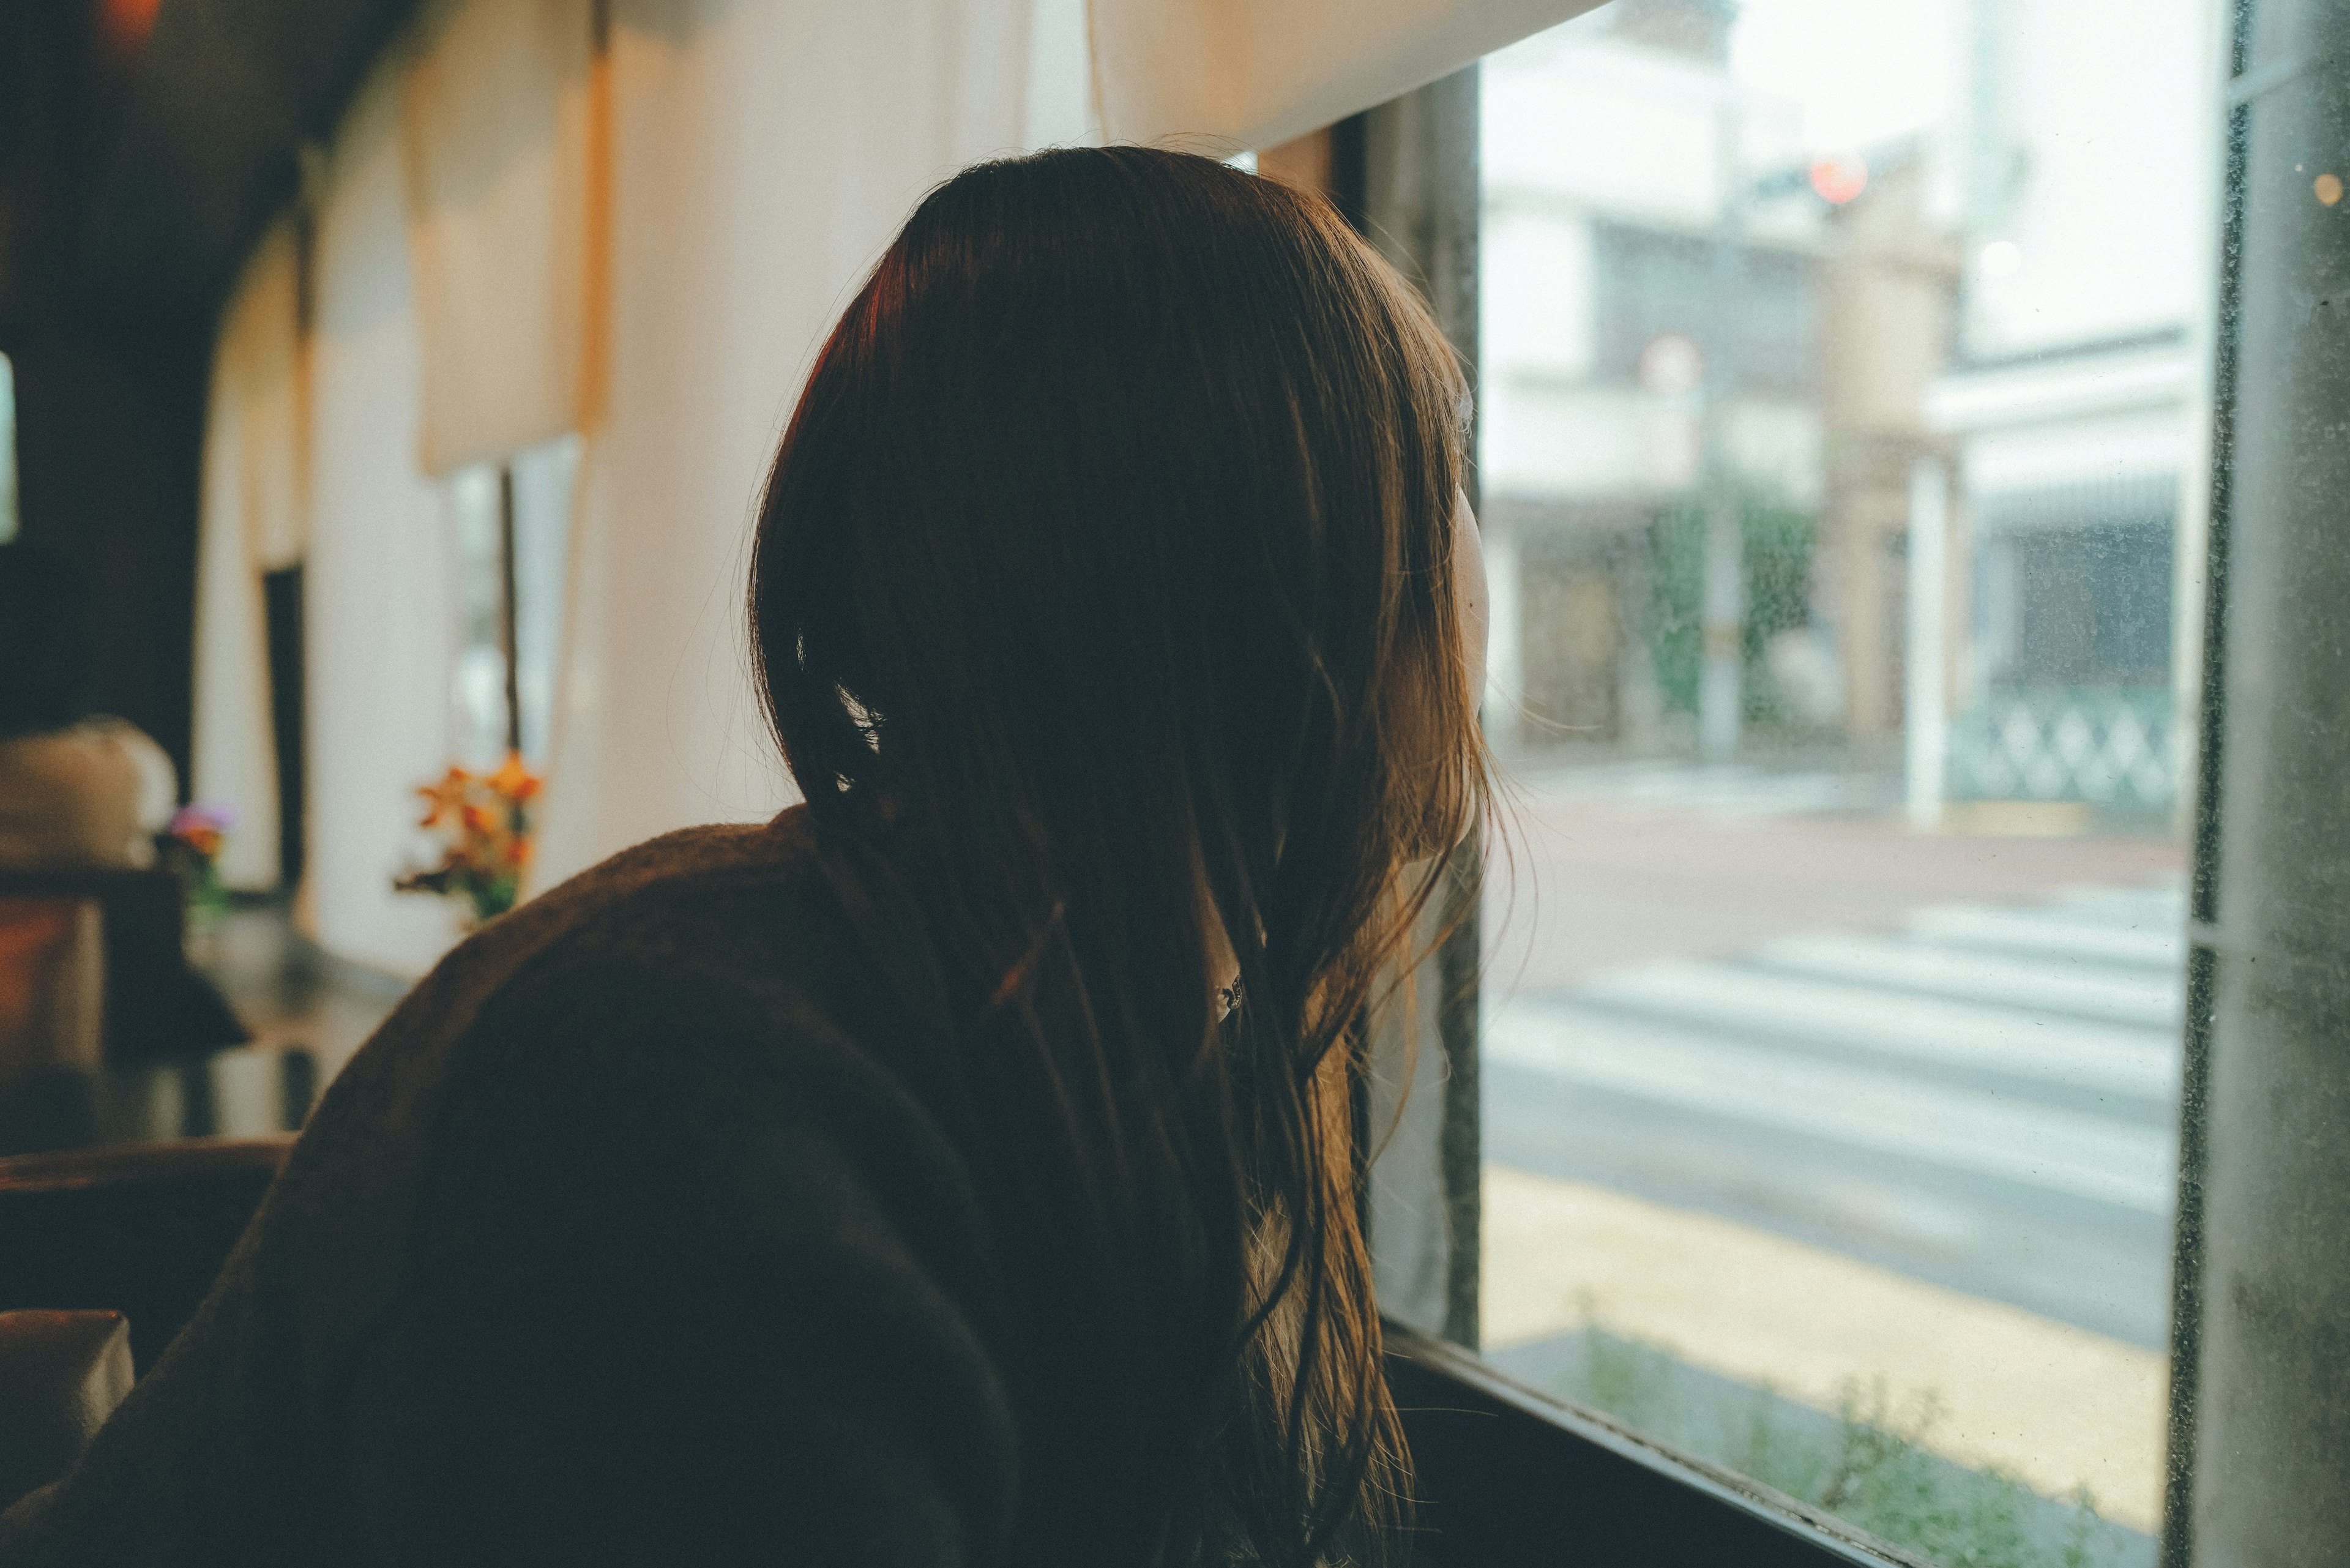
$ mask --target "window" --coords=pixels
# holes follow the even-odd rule
[[[0,544],[10,543],[16,535],[19,527],[15,386],[12,362],[6,355],[0,353]]]
[[[1436,1308],[1469,1268],[1474,1339],[1498,1369],[1618,1427],[1938,1564],[2152,1564],[2180,1482],[2169,1459],[2175,1292],[2192,1292],[2199,1232],[2178,1209],[2182,1079],[2205,1071],[2181,1024],[2210,959],[2189,917],[2191,769],[2210,669],[2204,559],[2215,285],[2209,270],[2221,127],[2216,0],[2038,7],[1981,0],[1617,0],[1484,61],[1477,86],[1481,513],[1495,603],[1487,726],[1518,791],[1517,832],[1486,860],[1473,1048],[1447,1038],[1454,1080],[1476,1085],[1474,1127],[1404,1121],[1373,1179],[1382,1302],[1407,1323],[1472,1337]],[[1482,1191],[1463,1220],[1447,1162],[1477,1149]],[[2342,189],[2303,169],[2298,199],[2334,210]]]
[[[534,766],[544,766],[550,740],[556,663],[559,654],[573,487],[581,447],[577,436],[565,436],[525,450],[506,463],[478,463],[459,471],[450,480],[463,605],[461,639],[450,700],[458,760],[475,769],[494,769],[509,752],[518,752]]]

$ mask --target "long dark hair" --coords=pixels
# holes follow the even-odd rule
[[[820,832],[841,843],[889,837],[913,866],[921,940],[955,985],[956,1052],[1003,1199],[1027,1218],[1008,1247],[1031,1298],[1033,1355],[1057,1403],[1024,1432],[1023,1531],[1106,1564],[1218,1557],[1289,1565],[1375,1552],[1405,1488],[1406,1457],[1382,1374],[1347,1098],[1364,1064],[1360,1022],[1427,897],[1406,865],[1456,843],[1484,804],[1484,776],[1454,598],[1451,532],[1462,474],[1466,386],[1455,355],[1408,286],[1322,201],[1194,155],[1123,147],[1053,151],[969,169],[924,200],[825,344],[782,443],[764,497],[753,568],[752,628],[771,718]],[[1211,919],[1237,955],[1244,1002],[1220,1024],[1208,973]]]

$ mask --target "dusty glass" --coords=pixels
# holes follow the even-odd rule
[[[2186,850],[2203,607],[2221,20],[2212,1],[1618,0],[1482,64],[1480,475],[1495,624],[1487,724],[1514,786],[1511,828],[1491,847],[1483,915],[1482,1345],[1504,1370],[1947,1564],[2152,1563],[2161,1511],[2186,941]]]
[[[13,365],[6,354],[0,354],[0,545],[13,541],[18,530],[18,516],[15,391]]]

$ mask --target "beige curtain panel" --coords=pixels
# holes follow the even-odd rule
[[[296,224],[286,218],[269,230],[250,255],[223,314],[215,342],[202,472],[192,794],[198,800],[229,805],[239,819],[223,847],[220,870],[227,886],[267,889],[278,881],[278,814],[261,575],[302,559],[308,535],[309,433],[307,352],[299,318],[303,248]]]
[[[1598,0],[1091,0],[1097,90],[1103,133],[1113,141],[1193,140],[1208,151],[1230,151],[1276,145],[1449,74],[1484,55],[1590,9]]]
[[[436,477],[472,462],[503,458],[529,444],[589,427],[597,396],[608,134],[607,98],[591,0],[445,0],[427,12],[401,84],[401,146],[421,358],[421,465]]]
[[[439,776],[451,759],[451,697],[464,607],[446,486],[418,469],[421,349],[410,251],[401,122],[401,58],[381,60],[361,87],[329,146],[319,182],[314,257],[315,533],[304,576],[307,768],[306,905],[310,934],[328,950],[387,972],[413,977],[430,968],[456,935],[444,901],[395,894],[391,878],[417,856],[415,786]]]
[[[306,248],[296,219],[282,219],[255,248],[234,304],[229,331],[233,350],[241,359],[245,405],[242,431],[244,535],[252,568],[263,574],[292,566],[303,558],[308,535],[310,474],[310,398],[307,343],[301,317]]]

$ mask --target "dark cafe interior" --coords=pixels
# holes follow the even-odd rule
[[[798,1563],[829,1568],[2321,1568],[2350,1555],[2350,5],[2304,0],[0,0],[0,1565]]]

